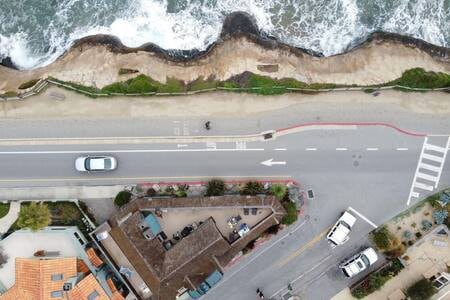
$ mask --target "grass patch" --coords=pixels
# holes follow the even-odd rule
[[[36,85],[36,83],[40,80],[38,79],[33,79],[31,80],[30,80],[21,84],[18,88],[21,89],[27,89],[32,87]]]
[[[185,87],[183,82],[177,79],[173,78],[167,78],[166,83],[164,84],[159,83],[157,90],[158,93],[181,93],[185,91]]]
[[[87,95],[95,98],[96,96],[95,94],[101,94],[102,92],[101,90],[95,87],[87,86],[71,82],[67,82],[54,78],[48,78],[51,79],[53,81],[63,84],[68,85],[74,88],[88,93]],[[64,86],[63,87],[70,90],[73,90]],[[90,94],[94,94],[94,95],[90,95]]]
[[[188,84],[188,90],[191,91],[196,91],[210,89],[215,88],[219,85],[219,81],[214,80],[212,79],[208,79],[204,80],[203,77],[199,77],[198,79]]]
[[[10,207],[10,204],[8,203],[0,203],[0,219],[7,215],[9,211]]]

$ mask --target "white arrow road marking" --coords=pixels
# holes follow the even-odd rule
[[[273,158],[270,159],[262,162],[260,163],[264,165],[271,167],[269,166],[276,165],[286,165],[286,161],[273,161]]]

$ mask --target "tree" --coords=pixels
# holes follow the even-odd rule
[[[377,247],[382,250],[388,250],[390,249],[392,245],[391,238],[391,234],[388,229],[384,226],[373,232],[373,240]]]
[[[412,300],[424,300],[428,299],[437,292],[436,291],[436,290],[432,283],[426,279],[422,279],[417,282],[407,289],[407,294],[410,298]]]
[[[16,224],[21,228],[28,228],[33,231],[37,231],[47,226],[51,223],[51,215],[47,205],[42,203],[31,202],[30,205],[22,205],[20,210],[18,219]]]
[[[279,184],[275,184],[270,187],[270,189],[271,193],[279,200],[281,201],[285,196],[287,191],[287,187],[284,185]]]
[[[223,180],[217,179],[212,179],[207,183],[207,187],[206,196],[220,196],[224,195],[225,191],[225,184]]]
[[[118,206],[120,207],[126,204],[130,201],[132,194],[128,191],[120,191],[116,196],[114,200],[114,203]]]

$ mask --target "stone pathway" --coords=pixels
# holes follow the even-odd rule
[[[10,207],[9,211],[7,215],[0,219],[0,235],[6,233],[11,226],[16,220],[18,216],[20,209],[20,202],[15,201],[11,201],[13,202],[10,202]]]

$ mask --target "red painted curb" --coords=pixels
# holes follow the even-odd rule
[[[428,135],[425,133],[421,133],[408,131],[391,124],[380,122],[310,122],[312,123],[307,123],[294,125],[284,128],[276,129],[276,132],[281,132],[292,129],[311,126],[324,125],[350,126],[381,126],[390,128],[395,130],[401,133],[413,136],[424,136]]]
[[[162,185],[178,185],[182,184],[191,185],[203,185],[208,183],[208,181],[172,181],[168,182],[163,181],[159,182],[148,182],[138,183],[138,185],[143,186],[150,186],[155,184]],[[291,179],[287,179],[285,180],[253,180],[251,181],[256,181],[262,183],[283,183],[287,184],[290,183],[299,186],[301,185],[296,181]],[[226,185],[227,184],[242,184],[246,183],[251,180],[231,180],[229,181],[224,181]]]

